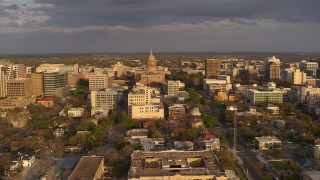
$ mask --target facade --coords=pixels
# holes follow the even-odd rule
[[[257,141],[259,149],[260,150],[273,149],[282,147],[281,146],[281,140],[280,140],[274,136],[264,136],[260,137],[255,137],[256,142]]]
[[[33,95],[38,96],[42,96],[40,97],[44,96],[44,77],[43,73],[35,73],[31,75],[32,83],[32,89]]]
[[[7,82],[9,78],[9,76],[7,74],[7,67],[6,67],[2,65],[0,65],[0,97],[6,97],[7,95]]]
[[[250,89],[249,91],[248,89],[248,100],[253,104],[266,103],[282,103],[283,101],[283,92],[277,91],[276,90],[270,91],[263,91]]]
[[[54,105],[54,98],[50,97],[44,97],[46,98],[39,99],[37,102],[45,107],[53,107]]]
[[[99,73],[95,74],[91,74],[89,77],[89,90],[92,91],[96,91],[108,88],[108,87],[112,87],[112,80],[110,80],[111,76],[110,78],[108,75],[109,74],[102,74]],[[110,83],[109,84],[109,79],[110,81]]]
[[[104,91],[91,91],[91,104],[92,108],[91,115],[95,114],[98,112],[109,112],[109,110],[113,110],[117,108],[117,104],[122,97],[122,93],[112,89],[107,89]]]
[[[7,81],[7,96],[10,97],[29,97],[33,95],[32,90],[32,80],[29,78],[18,78],[14,79],[11,79]]]
[[[69,180],[77,180],[81,179],[90,180],[99,180],[103,178],[103,174],[105,171],[104,163],[104,159],[103,156],[83,156],[80,160],[71,174],[68,179]]]
[[[292,102],[303,103],[314,104],[320,102],[320,88],[315,88],[311,86],[292,86],[290,90],[290,99]]]
[[[181,122],[185,122],[186,113],[185,108],[183,104],[177,104],[169,107],[169,112],[168,123],[171,125],[180,125]]]
[[[138,151],[134,151],[131,156],[131,166],[128,175],[128,180],[145,180],[150,179],[165,180],[170,179],[174,180],[183,179],[191,179],[206,180],[210,179],[221,180],[225,180],[229,179],[225,175],[223,170],[215,158],[215,154],[211,151],[185,151],[170,150],[166,151],[148,152]]]
[[[44,74],[43,72],[44,82],[43,80],[44,88],[44,94],[46,97],[49,96],[56,96],[56,89],[66,87],[67,83],[67,74],[63,72],[45,72]]]
[[[306,73],[308,77],[309,76],[316,77],[316,73],[318,68],[318,63],[316,62],[311,62],[303,61],[299,64],[299,68],[302,69],[300,70]]]
[[[180,88],[181,89],[184,89],[185,85],[185,84],[178,80],[179,81],[168,80],[170,81],[167,81],[164,85],[164,90],[166,94],[170,97],[177,97],[179,93]]]
[[[265,79],[269,81],[278,80],[280,80],[280,63],[277,63],[271,62],[267,64],[265,75]]]
[[[218,59],[206,59],[205,62],[205,78],[208,79],[216,79],[220,74],[220,60]]]
[[[219,151],[220,149],[220,139],[215,137],[210,134],[203,134],[202,138],[202,142],[205,149],[206,150],[215,150]]]
[[[70,108],[68,111],[68,117],[71,118],[79,118],[83,116],[84,112],[84,108]]]
[[[57,72],[74,73],[79,73],[79,65],[77,64],[72,65],[58,64],[41,64],[36,68],[36,72]]]
[[[232,89],[232,85],[231,83],[230,76],[223,76],[218,79],[204,79],[203,86],[207,94],[212,95],[214,94],[215,90],[220,90],[224,92],[227,92]]]
[[[306,78],[307,76],[305,72],[300,71],[300,69],[299,69],[287,68],[289,69],[285,69],[282,73],[281,78],[282,81],[286,81],[290,82],[295,85],[301,85],[306,84]]]
[[[156,104],[146,104],[142,105],[132,105],[131,108],[131,118],[134,119],[157,119],[164,118],[164,109],[162,105]]]

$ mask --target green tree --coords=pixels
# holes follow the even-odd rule
[[[193,88],[188,88],[189,97],[191,102],[197,104],[200,102],[200,94]]]
[[[210,128],[214,128],[215,127],[219,124],[218,119],[216,116],[204,116],[203,121],[206,127]]]
[[[120,123],[126,128],[129,128],[138,127],[138,124],[131,119],[125,112],[122,112],[121,115],[120,119]]]

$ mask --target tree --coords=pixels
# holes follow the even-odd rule
[[[219,124],[218,119],[216,116],[204,116],[203,121],[206,127],[211,128],[215,127]]]
[[[135,122],[123,111],[121,114],[120,121],[120,122],[125,128],[129,128],[138,127],[138,124]]]
[[[162,135],[160,131],[156,130],[149,129],[151,130],[149,130],[150,138],[162,138]]]
[[[200,94],[193,88],[188,88],[189,97],[191,102],[197,104],[200,102]]]

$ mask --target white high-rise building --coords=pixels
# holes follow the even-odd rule
[[[300,67],[301,71],[305,72],[308,75],[306,76],[311,76],[316,77],[316,72],[318,68],[318,63],[316,62],[308,62],[304,60],[305,61],[302,61],[299,65],[299,69]]]
[[[91,113],[92,115],[97,113],[98,112],[108,112],[109,110],[113,110],[117,108],[117,104],[118,102],[122,97],[122,93],[112,89],[107,89],[104,91],[91,91],[91,103],[92,109]]]

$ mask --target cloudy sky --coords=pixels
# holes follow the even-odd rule
[[[208,52],[223,51],[256,52],[320,52],[320,0],[0,0],[0,54],[17,53],[61,53],[92,52],[145,52],[152,48],[156,52],[175,52],[179,51],[186,52],[204,51]]]

